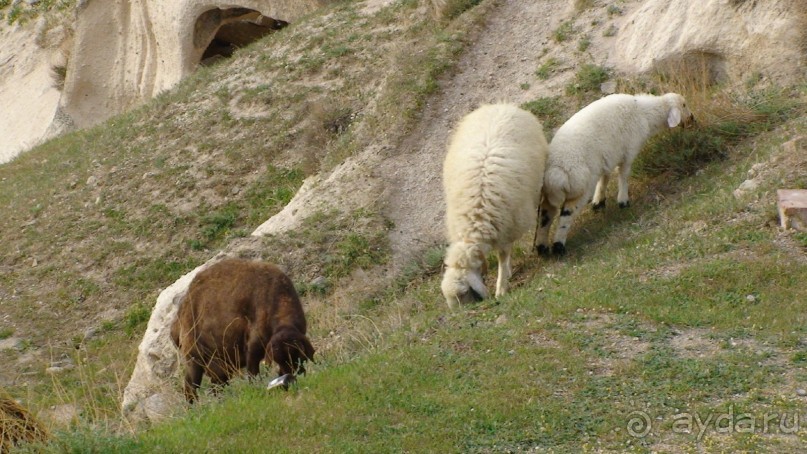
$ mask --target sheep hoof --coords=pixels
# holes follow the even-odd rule
[[[555,242],[552,247],[552,251],[554,255],[560,256],[564,256],[566,253],[566,249],[564,243],[559,242]]]
[[[593,205],[592,207],[594,211],[599,211],[604,209],[605,207],[605,201],[603,198],[603,200]]]
[[[619,204],[618,204],[620,208],[626,208],[630,207],[630,202],[628,201],[624,201],[626,202],[619,202]]]
[[[540,244],[535,247],[537,254],[543,257],[549,257],[551,254],[550,248],[546,245]]]

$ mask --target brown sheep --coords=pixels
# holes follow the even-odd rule
[[[272,264],[235,259],[225,259],[198,273],[190,284],[188,292],[178,310],[177,317],[171,328],[171,336],[185,361],[184,394],[189,403],[195,400],[204,373],[208,374],[215,389],[225,385],[236,371],[245,367],[252,377],[258,374],[260,361],[265,359],[269,365],[273,361],[278,364],[280,374],[306,373],[302,362],[313,359],[314,349],[306,335],[306,321],[302,306],[292,282],[282,271]]]

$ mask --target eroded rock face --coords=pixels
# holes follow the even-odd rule
[[[63,26],[45,30],[44,21],[33,24],[18,25],[10,28],[0,28],[0,54],[0,131],[0,164],[10,161],[21,152],[37,144],[48,136],[48,127],[56,113],[60,95],[53,78],[53,68],[64,64],[61,45],[69,40],[69,31]]]
[[[68,67],[64,91],[60,104],[64,116],[60,121],[71,126],[84,127],[98,123],[172,87],[197,68],[211,43],[221,47],[220,55],[226,55],[229,46],[243,46],[244,40],[257,39],[332,0],[241,0],[234,2],[199,0],[164,1],[160,0],[138,0],[107,2],[89,0],[80,3],[78,7],[74,49]]]
[[[692,60],[706,64],[706,68],[717,81],[743,82],[757,72],[779,83],[786,83],[805,74],[805,55],[807,39],[807,5],[801,0],[648,0],[628,17],[619,31],[615,48],[616,65],[623,72],[646,72],[659,68],[669,70],[682,61]]]

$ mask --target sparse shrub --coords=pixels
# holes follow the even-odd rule
[[[559,65],[561,63],[556,59],[551,57],[541,64],[541,65],[536,72],[537,77],[542,80],[546,80],[552,75]]]
[[[127,335],[132,335],[133,333],[143,331],[139,329],[141,325],[149,320],[152,308],[148,305],[144,303],[139,303],[129,308],[129,309],[126,313],[123,323],[123,327]]]
[[[578,42],[578,51],[583,52],[584,52],[589,48],[591,44],[591,40],[589,36],[585,35],[587,36],[582,37]]]
[[[698,106],[702,109],[692,108],[698,122],[697,127],[688,129],[676,129],[653,138],[636,160],[635,167],[637,171],[649,175],[670,174],[680,176],[691,175],[709,163],[726,159],[732,147],[744,139],[771,129],[789,118],[795,110],[796,103],[779,90],[769,90],[761,92],[752,93],[744,99],[717,98],[712,105],[705,103]]]
[[[677,129],[667,134],[663,134],[651,139],[634,163],[635,172],[650,175],[658,175],[666,173],[682,176],[694,174],[698,169],[711,162],[724,159],[727,155],[726,140],[714,131],[706,131],[698,129]]]
[[[53,79],[53,85],[57,90],[62,91],[64,87],[67,74],[67,65],[55,65],[51,67],[51,75]]]
[[[745,83],[746,89],[751,90],[762,80],[763,76],[763,75],[760,71],[755,71],[746,79]]]
[[[398,290],[404,290],[420,277],[425,277],[439,274],[442,272],[443,262],[445,255],[445,248],[441,246],[435,246],[428,249],[422,254],[415,257],[410,263],[405,266],[403,270],[395,280],[395,288]]]
[[[465,12],[480,4],[482,0],[430,0],[432,13],[437,19],[448,20],[455,19]]]
[[[534,114],[540,120],[544,127],[546,133],[560,125],[565,113],[563,100],[558,96],[553,97],[544,97],[522,104],[520,107]],[[547,136],[548,141],[551,138]]]
[[[196,260],[188,259],[181,261],[157,258],[159,259],[145,259],[137,260],[130,264],[115,271],[114,276],[114,283],[122,287],[147,291],[152,291],[174,281],[195,267],[200,263]]]
[[[618,29],[614,24],[610,24],[608,28],[603,32],[603,36],[606,37],[612,37],[616,35],[618,31]]]
[[[576,12],[581,12],[594,6],[594,0],[575,0],[574,3],[574,7]]]
[[[610,70],[604,67],[592,64],[584,64],[576,74],[573,82],[566,87],[566,93],[569,95],[579,95],[594,92],[599,90],[601,84],[610,78]]]
[[[574,26],[572,21],[566,21],[561,24],[553,33],[553,37],[555,41],[559,43],[567,41],[571,36],[574,32]]]
[[[202,222],[201,232],[205,240],[209,242],[220,238],[226,235],[229,230],[234,227],[238,218],[238,210],[236,206],[232,204],[228,204],[217,211],[205,215]]]
[[[246,202],[248,215],[246,221],[251,226],[255,226],[269,218],[289,203],[302,183],[304,175],[300,169],[287,169],[270,166],[262,177],[248,189],[243,200]]]
[[[6,15],[7,23],[10,25],[14,24],[14,22],[19,21],[23,13],[22,7],[18,4],[12,7],[10,11]]]
[[[9,327],[5,327],[1,329],[0,330],[0,340],[6,339],[12,336],[14,332],[14,329]]]
[[[335,245],[335,253],[326,259],[327,263],[326,268],[328,274],[335,277],[344,277],[355,268],[369,268],[370,266],[382,263],[386,255],[383,249],[377,245],[382,239],[382,235],[372,240],[362,235],[355,233],[349,233]]]
[[[607,14],[610,16],[616,15],[620,15],[622,14],[622,10],[616,5],[611,4],[607,8]]]

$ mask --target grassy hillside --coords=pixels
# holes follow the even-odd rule
[[[72,133],[43,144],[0,168],[0,230],[3,240],[0,244],[0,339],[12,342],[14,348],[0,350],[0,386],[35,410],[48,413],[53,405],[75,404],[80,422],[118,425],[119,397],[132,368],[137,345],[159,291],[222,249],[252,258],[268,259],[284,265],[304,292],[308,286],[316,296],[333,288],[356,267],[384,262],[386,219],[372,207],[352,213],[318,212],[294,237],[250,238],[248,234],[285,205],[308,176],[330,169],[381,137],[393,144],[410,130],[428,96],[436,90],[438,77],[451,67],[488,6],[452,2],[439,10],[424,10],[417,1],[406,1],[366,14],[362,2],[340,2],[236,53],[233,59],[201,69],[174,89],[140,108],[91,129]],[[44,372],[51,365],[62,369],[54,377]]]
[[[632,207],[622,211],[612,202],[603,213],[585,212],[567,242],[570,254],[562,260],[538,260],[525,236],[515,255],[514,291],[504,298],[449,312],[439,292],[441,250],[430,251],[390,288],[353,301],[334,300],[332,292],[354,269],[384,262],[387,221],[374,206],[342,217],[327,212],[315,216],[295,237],[251,240],[247,234],[288,202],[305,177],[334,166],[380,137],[393,144],[405,136],[496,1],[445,1],[403,1],[366,16],[356,2],[345,1],[238,52],[233,60],[200,71],[177,88],[141,108],[97,127],[48,142],[0,169],[0,305],[0,339],[19,339],[14,349],[0,351],[0,386],[44,418],[66,402],[79,413],[45,445],[26,448],[36,452],[264,452],[357,452],[682,451],[712,450],[798,452],[807,432],[794,427],[796,414],[805,419],[805,333],[807,329],[807,235],[779,232],[773,194],[778,187],[807,188],[807,152],[785,153],[782,143],[807,133],[807,80],[793,87],[711,86],[699,78],[696,66],[675,81],[663,74],[641,80],[618,78],[620,90],[682,91],[701,122],[697,128],[662,135],[648,145],[632,179]],[[223,248],[285,264],[304,294],[320,359],[288,394],[238,379],[219,399],[209,396],[162,424],[130,433],[118,413],[119,395],[132,367],[136,346],[158,291]],[[525,104],[547,124],[560,125],[575,106],[593,99],[607,69],[588,65],[578,69],[572,90]],[[758,188],[737,198],[733,190],[753,175]],[[66,364],[69,370],[47,376],[45,367]]]
[[[779,186],[804,186],[807,156],[784,155],[780,146],[789,136],[807,134],[807,121],[799,117],[734,149],[726,161],[704,166],[697,175],[666,183],[643,175],[632,210],[607,209],[603,214],[588,212],[568,242],[572,255],[561,261],[539,261],[523,242],[516,263],[516,290],[504,298],[449,312],[441,299],[436,269],[359,315],[379,321],[365,351],[348,360],[323,359],[289,393],[263,390],[262,386],[239,381],[220,399],[209,398],[175,419],[132,436],[115,437],[89,432],[75,432],[57,439],[54,450],[172,452],[192,451],[259,452],[264,449],[281,452],[516,452],[532,450],[559,452],[611,451],[712,452],[799,452],[807,436],[796,420],[804,416],[804,337],[807,330],[807,290],[802,284],[807,277],[807,236],[781,233],[776,226],[771,192]],[[738,200],[732,193],[756,163],[764,163],[759,192]],[[382,323],[397,316],[398,324]]]

